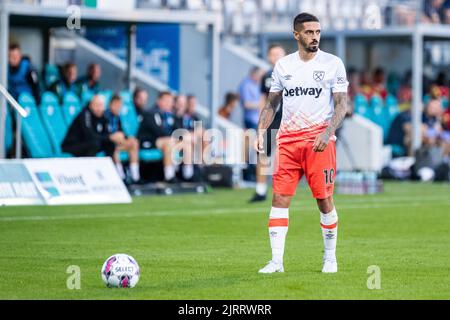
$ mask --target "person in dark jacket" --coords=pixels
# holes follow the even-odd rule
[[[142,122],[143,118],[146,111],[148,100],[148,94],[146,90],[138,87],[134,90],[133,97],[133,103],[138,119],[139,126]]]
[[[65,94],[69,92],[76,94],[80,94],[79,93],[78,87],[76,82],[78,71],[76,64],[68,62],[64,65],[62,73],[62,79],[56,81],[49,87],[49,91],[50,91],[56,94],[62,104],[62,102]]]
[[[92,63],[88,65],[86,75],[77,80],[76,85],[77,94],[82,97],[84,92],[91,92],[94,94],[100,93],[100,80],[102,72],[100,65],[96,63]]]
[[[108,123],[109,134],[123,133],[123,139],[119,140],[113,157],[119,176],[124,180],[126,177],[120,158],[120,151],[124,151],[128,153],[130,166],[131,179],[135,182],[140,181],[139,160],[139,143],[137,139],[133,137],[127,137],[123,131],[120,117],[120,113],[123,105],[121,97],[118,95],[114,95],[111,99],[109,109],[104,113]]]
[[[91,157],[96,156],[97,153],[104,152],[108,157],[113,157],[116,149],[116,143],[124,136],[122,132],[118,132],[111,134],[109,130],[108,121],[104,116],[105,108],[104,98],[96,94],[92,99],[87,107],[83,109],[73,122],[70,127],[62,144],[62,150],[77,157]]]
[[[141,145],[141,149],[158,148],[163,152],[164,156],[163,160],[165,180],[172,183],[176,182],[175,173],[175,159],[171,156],[178,150],[183,150],[183,175],[185,179],[189,179],[193,177],[192,150],[184,141],[176,139],[172,135],[176,129],[179,129],[173,109],[174,103],[174,96],[169,92],[161,92],[158,97],[155,107],[150,110],[143,113],[143,118],[138,131],[138,139]]]
[[[40,93],[39,80],[37,72],[31,63],[30,59],[23,56],[19,45],[13,44],[9,46],[8,59],[9,63],[8,78],[8,89],[12,96],[17,100],[20,94],[25,92],[33,95],[37,103],[39,103]]]

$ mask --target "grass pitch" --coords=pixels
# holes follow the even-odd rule
[[[323,247],[316,204],[306,187],[300,186],[290,211],[290,223],[286,246],[284,274],[262,275],[256,273],[270,258],[267,224],[270,201],[256,205],[246,204],[253,190],[217,190],[205,195],[188,195],[134,198],[132,205],[65,206],[61,207],[0,207],[0,266],[1,270],[0,299],[450,299],[450,184],[387,183],[384,194],[371,196],[334,196],[340,220],[337,255],[340,271],[336,274],[321,274],[321,268]],[[101,282],[100,269],[105,259],[114,253],[128,253],[137,260],[141,268],[141,278],[135,289],[109,289]],[[81,290],[69,290],[65,284],[69,275],[66,271],[72,264],[81,268]],[[368,290],[368,266],[379,266],[381,273],[381,290]]]

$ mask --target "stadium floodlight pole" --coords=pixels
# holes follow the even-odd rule
[[[413,49],[412,52],[413,56],[412,63],[412,75],[413,79],[412,88],[413,93],[411,113],[412,121],[412,141],[410,149],[410,154],[413,155],[415,151],[421,147],[422,138],[421,129],[423,105],[422,104],[423,81],[422,77],[423,73],[423,32],[420,24],[415,26],[415,31],[412,37],[412,45]]]
[[[336,45],[336,55],[341,59],[345,66],[346,62],[346,37],[342,33],[338,33],[335,39]]]
[[[216,21],[210,25],[209,29],[211,36],[211,62],[210,93],[210,124],[211,128],[216,128],[216,124],[217,112],[219,105],[219,88],[220,74],[219,76],[220,68],[220,41],[219,24],[220,18],[218,14],[216,17]]]
[[[129,25],[128,32],[127,55],[127,59],[126,82],[126,86],[129,91],[133,91],[134,90],[133,75],[133,69],[135,68],[136,64],[136,29],[137,29],[135,24]]]
[[[2,5],[0,5],[0,84],[7,88],[7,79],[8,61],[9,21],[9,17],[8,13]],[[5,159],[5,133],[7,104],[6,103],[6,97],[0,94],[0,159]]]

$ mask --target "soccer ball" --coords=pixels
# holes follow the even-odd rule
[[[104,282],[108,287],[132,288],[136,285],[139,280],[140,274],[140,269],[135,259],[127,254],[115,254],[107,259],[102,266],[101,275]]]

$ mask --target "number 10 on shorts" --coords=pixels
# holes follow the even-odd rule
[[[325,178],[325,182],[328,186],[328,184],[333,184],[334,182],[334,178],[335,170],[333,169],[326,169],[324,170],[323,170]]]

